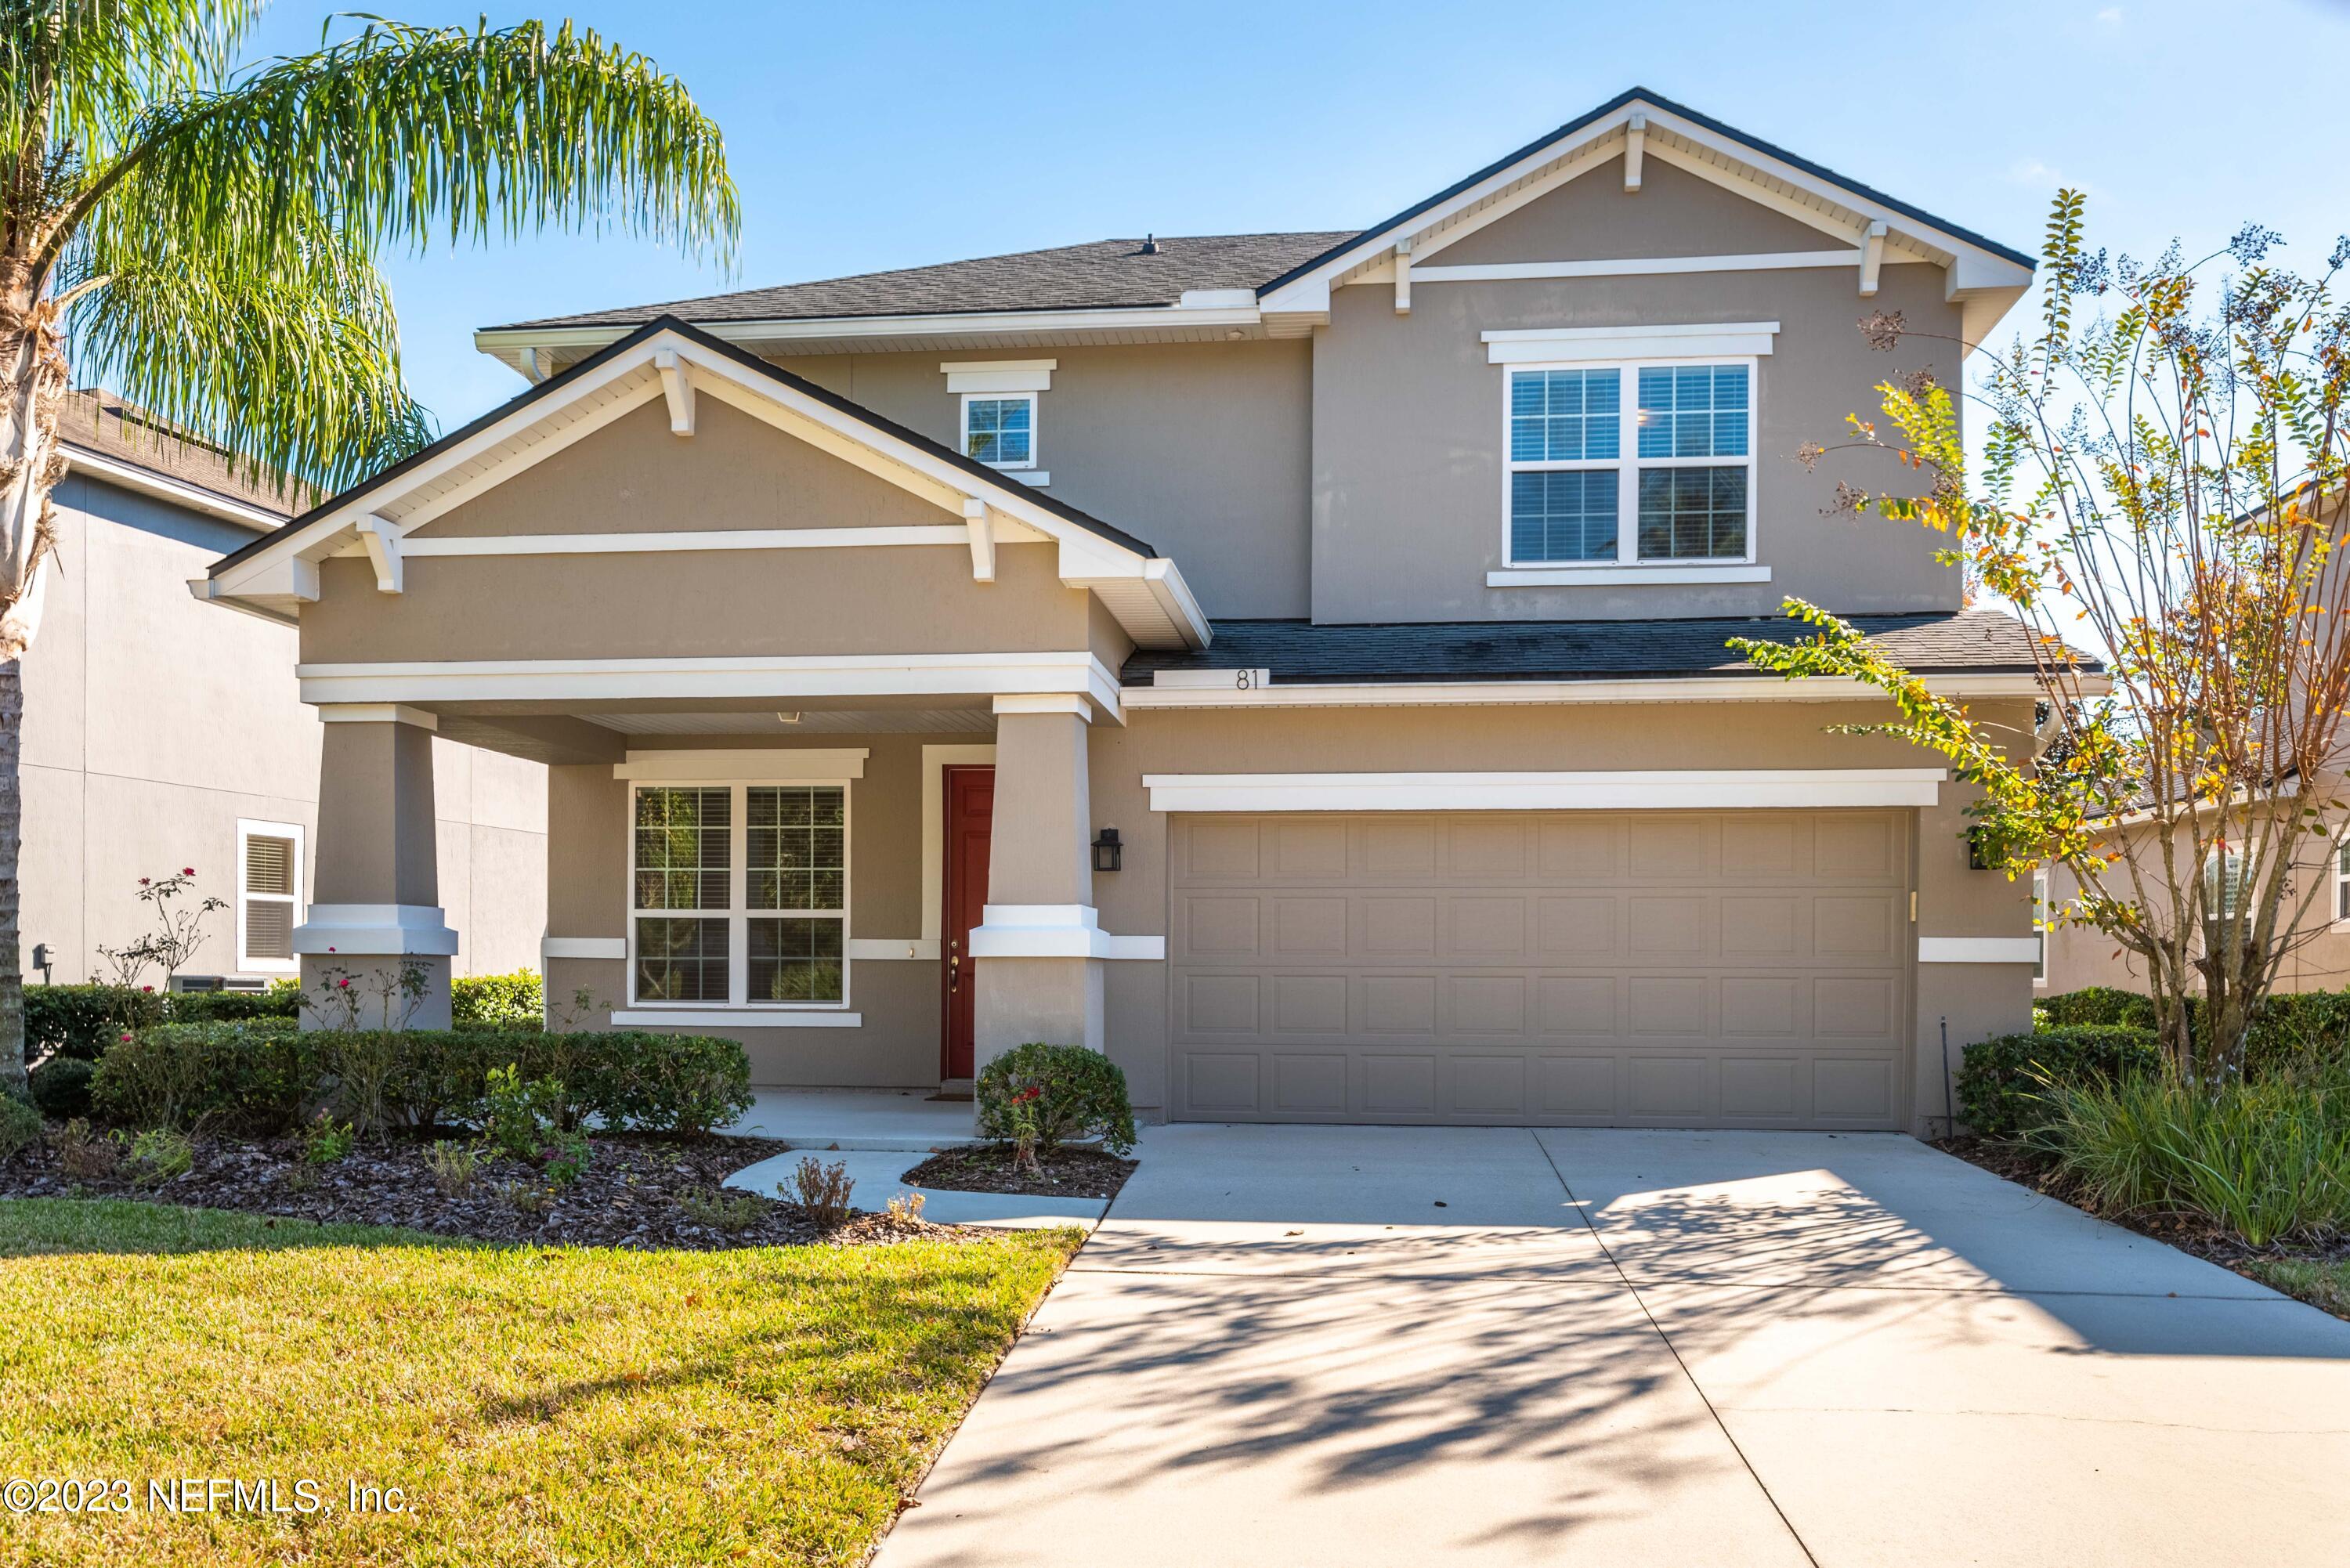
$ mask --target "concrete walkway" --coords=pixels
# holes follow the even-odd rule
[[[881,1566],[1100,1563],[1359,1568],[1454,1563],[1665,1565],[2337,1564],[2350,1558],[2350,1325],[1896,1136],[1191,1126],[1149,1130],[1139,1171],[959,1431],[878,1558]]]

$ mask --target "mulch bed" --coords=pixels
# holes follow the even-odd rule
[[[717,1137],[691,1140],[623,1135],[592,1136],[590,1167],[573,1185],[551,1189],[535,1164],[483,1149],[471,1189],[443,1196],[426,1163],[427,1139],[402,1136],[363,1144],[331,1164],[309,1164],[298,1140],[254,1140],[197,1136],[191,1169],[158,1185],[138,1185],[124,1171],[69,1176],[51,1142],[0,1163],[0,1198],[101,1197],[253,1212],[309,1220],[393,1226],[493,1242],[608,1246],[647,1250],[713,1250],[811,1243],[873,1245],[916,1239],[968,1241],[984,1233],[887,1214],[858,1214],[829,1231],[816,1225],[798,1204],[721,1188],[726,1175],[788,1147],[768,1139]]]
[[[2252,1248],[2230,1233],[2195,1215],[2158,1212],[2104,1213],[2044,1160],[2029,1150],[2006,1143],[1971,1136],[1937,1141],[1934,1147],[2001,1177],[2213,1263],[2242,1273],[2241,1264],[2256,1260],[2331,1262],[2350,1259],[2350,1237],[2322,1244],[2304,1243],[2288,1247]]]
[[[1014,1168],[1012,1149],[1004,1145],[982,1145],[948,1149],[935,1154],[903,1173],[901,1179],[912,1185],[932,1189],[1031,1196],[1067,1197],[1107,1199],[1115,1197],[1139,1163],[1088,1147],[1064,1147],[1038,1156],[1040,1175],[1019,1171]]]

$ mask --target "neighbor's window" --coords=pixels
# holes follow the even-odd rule
[[[635,790],[632,869],[633,1001],[747,1005],[786,1003],[837,1004],[846,1001],[845,936],[847,894],[846,787],[839,784],[639,786]]]
[[[238,846],[237,920],[237,971],[243,973],[295,973],[300,967],[291,941],[300,917],[304,831],[299,825],[241,820],[237,824]]]
[[[1035,467],[1035,394],[964,395],[962,406],[962,449],[968,456],[997,468],[1020,469]]]
[[[2249,871],[2243,851],[2231,847],[2215,847],[2208,853],[2202,867],[2206,952],[2218,950],[2224,946],[2228,927],[2243,921]]]
[[[2341,922],[2350,922],[2350,840],[2345,840],[2336,848],[2334,877],[2334,920]]]
[[[1752,363],[1514,369],[1509,372],[1507,473],[1509,517],[1508,556],[1513,566],[1751,560],[1755,374]]]
[[[2050,899],[2050,871],[2044,867],[2033,870],[2032,887],[2033,930],[2037,942],[2034,975],[2035,982],[2045,981],[2048,976],[2048,913]]]

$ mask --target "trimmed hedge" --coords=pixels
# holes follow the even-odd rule
[[[2247,1039],[2244,1065],[2247,1077],[2257,1079],[2277,1073],[2314,1068],[2350,1059],[2350,992],[2273,992],[2263,1003]],[[2154,1021],[2151,999],[2140,993],[2098,986],[2052,996],[2035,1004],[2050,1026],[2120,1025],[2151,1030]],[[2190,1029],[2200,1031],[2200,1004],[2190,1001]]]
[[[167,1004],[169,1020],[173,1023],[231,1022],[262,1019],[297,1019],[303,995],[298,982],[284,979],[262,992],[185,992],[171,993]]]
[[[301,1031],[290,1021],[259,1020],[234,1023],[166,1024],[141,1031],[102,1057],[91,1085],[94,1107],[109,1119],[141,1127],[209,1126],[261,1136],[289,1132],[322,1109],[367,1131],[475,1118],[491,1070],[513,1065],[525,1081],[551,1079],[563,1085],[556,1116],[567,1129],[589,1117],[647,1130],[702,1135],[734,1118],[751,1105],[748,1061],[739,1042],[713,1037],[619,1032],[559,1034],[516,1031]]]
[[[542,979],[537,973],[526,969],[507,974],[454,977],[451,982],[452,1027],[462,1030],[470,1029],[544,1031],[546,1023]]]
[[[91,1109],[91,1084],[95,1071],[92,1062],[78,1057],[62,1054],[51,1057],[31,1071],[28,1081],[32,1103],[45,1115],[58,1121],[88,1116]]]
[[[159,992],[99,985],[29,985],[23,988],[26,1021],[26,1044],[28,1059],[52,1054],[96,1061],[126,1028],[135,1030],[164,1023],[168,998]]]
[[[2052,1093],[2055,1088],[2110,1084],[2130,1075],[2159,1071],[2160,1055],[2153,1031],[2124,1024],[2080,1024],[1996,1037],[1966,1047],[1955,1084],[1962,1117],[1980,1134],[1989,1137],[2012,1138],[2045,1124],[2055,1115]]]

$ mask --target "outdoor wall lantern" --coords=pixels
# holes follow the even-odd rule
[[[1093,869],[1098,872],[1116,872],[1121,867],[1122,846],[1118,828],[1107,826],[1099,830],[1097,837],[1092,842]]]

